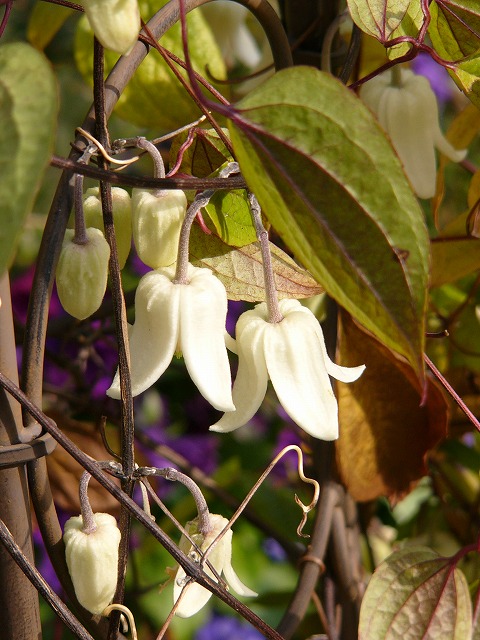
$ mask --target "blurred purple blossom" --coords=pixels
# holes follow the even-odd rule
[[[287,555],[283,547],[273,538],[267,538],[262,542],[262,547],[266,555],[274,562],[282,562],[287,559]]]
[[[412,62],[412,69],[416,74],[425,76],[429,81],[432,88],[436,96],[440,106],[442,106],[451,99],[453,95],[454,85],[446,69],[437,63],[426,53],[420,53]]]
[[[247,623],[228,616],[213,615],[207,623],[196,632],[193,640],[262,640],[264,636]]]

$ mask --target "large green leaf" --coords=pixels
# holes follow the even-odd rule
[[[279,72],[240,103],[230,125],[232,142],[245,179],[259,200],[264,213],[296,257],[339,303],[386,345],[407,357],[417,373],[421,375],[429,246],[423,215],[390,143],[370,112],[353,93],[329,75],[308,67],[296,67]]]
[[[53,145],[57,106],[57,92],[55,80],[51,69],[45,57],[29,45],[22,43],[11,43],[0,47],[0,120],[2,127],[0,142],[0,273],[8,266],[13,258],[16,242],[26,216],[30,212],[45,169],[49,161]]]
[[[366,33],[375,37],[382,42],[386,42],[401,22],[407,10],[411,0],[347,0],[348,7],[352,18],[359,28]]]
[[[430,549],[423,547],[408,547],[394,553],[379,566],[371,579],[362,602],[359,627],[359,640],[403,640],[407,638],[421,638],[425,640],[468,640],[471,636],[472,619],[471,604],[467,581],[461,571],[457,569],[450,558],[443,558]]]

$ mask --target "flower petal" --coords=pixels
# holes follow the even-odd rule
[[[173,285],[166,269],[149,272],[143,277],[138,285],[135,300],[135,322],[129,333],[130,354],[131,362],[132,395],[136,396],[154,384],[167,368],[171,361],[178,341],[180,290],[179,285]],[[120,399],[120,383],[118,371],[107,393],[110,397]]]
[[[263,353],[263,333],[268,324],[264,317],[266,305],[262,303],[255,308],[242,314],[237,322],[236,333],[237,348],[239,360],[237,375],[234,384],[232,393],[235,410],[226,414],[215,424],[211,426],[210,430],[220,432],[229,432],[245,424],[253,417],[263,401],[266,392],[268,381],[268,375]]]
[[[247,597],[256,597],[258,594],[246,586],[238,577],[232,566],[232,547],[231,536],[230,538],[229,544],[225,546],[225,555],[223,571],[226,580],[229,586],[239,595]]]
[[[190,281],[188,285],[177,285],[181,290],[180,315],[180,345],[189,374],[202,395],[217,409],[229,412],[235,409],[232,398],[230,366],[225,341],[225,328],[227,309],[227,298],[224,286],[209,269],[196,268],[190,265],[188,275]]]
[[[289,312],[280,323],[269,325],[264,338],[265,358],[269,374],[280,402],[286,411],[297,424],[312,436],[326,440],[332,440],[338,438],[338,408],[325,365],[321,346],[317,333],[313,328],[309,319],[302,310]]]

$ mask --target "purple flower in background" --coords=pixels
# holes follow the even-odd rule
[[[272,538],[267,538],[262,542],[262,547],[264,551],[268,558],[274,562],[282,562],[287,559],[287,555],[284,549],[276,539]]]
[[[420,53],[412,62],[412,68],[415,73],[426,77],[429,81],[432,89],[436,96],[440,106],[442,106],[452,98],[454,88],[454,84],[445,68],[437,63],[427,53]]]
[[[264,636],[247,623],[232,617],[224,616],[214,615],[205,625],[198,630],[194,637],[194,640],[262,640]]]

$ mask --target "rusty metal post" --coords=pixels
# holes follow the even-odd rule
[[[3,545],[0,542],[0,603],[1,637],[11,640],[40,640],[42,635],[37,591],[19,568]],[[4,521],[17,543],[28,558],[33,564],[33,550],[29,495],[26,478],[25,466],[21,464],[10,468],[0,467],[0,518]],[[0,277],[0,370],[18,385],[18,376],[8,272]],[[0,448],[21,443],[22,423],[22,414],[19,404],[8,396],[2,388],[0,392]]]

